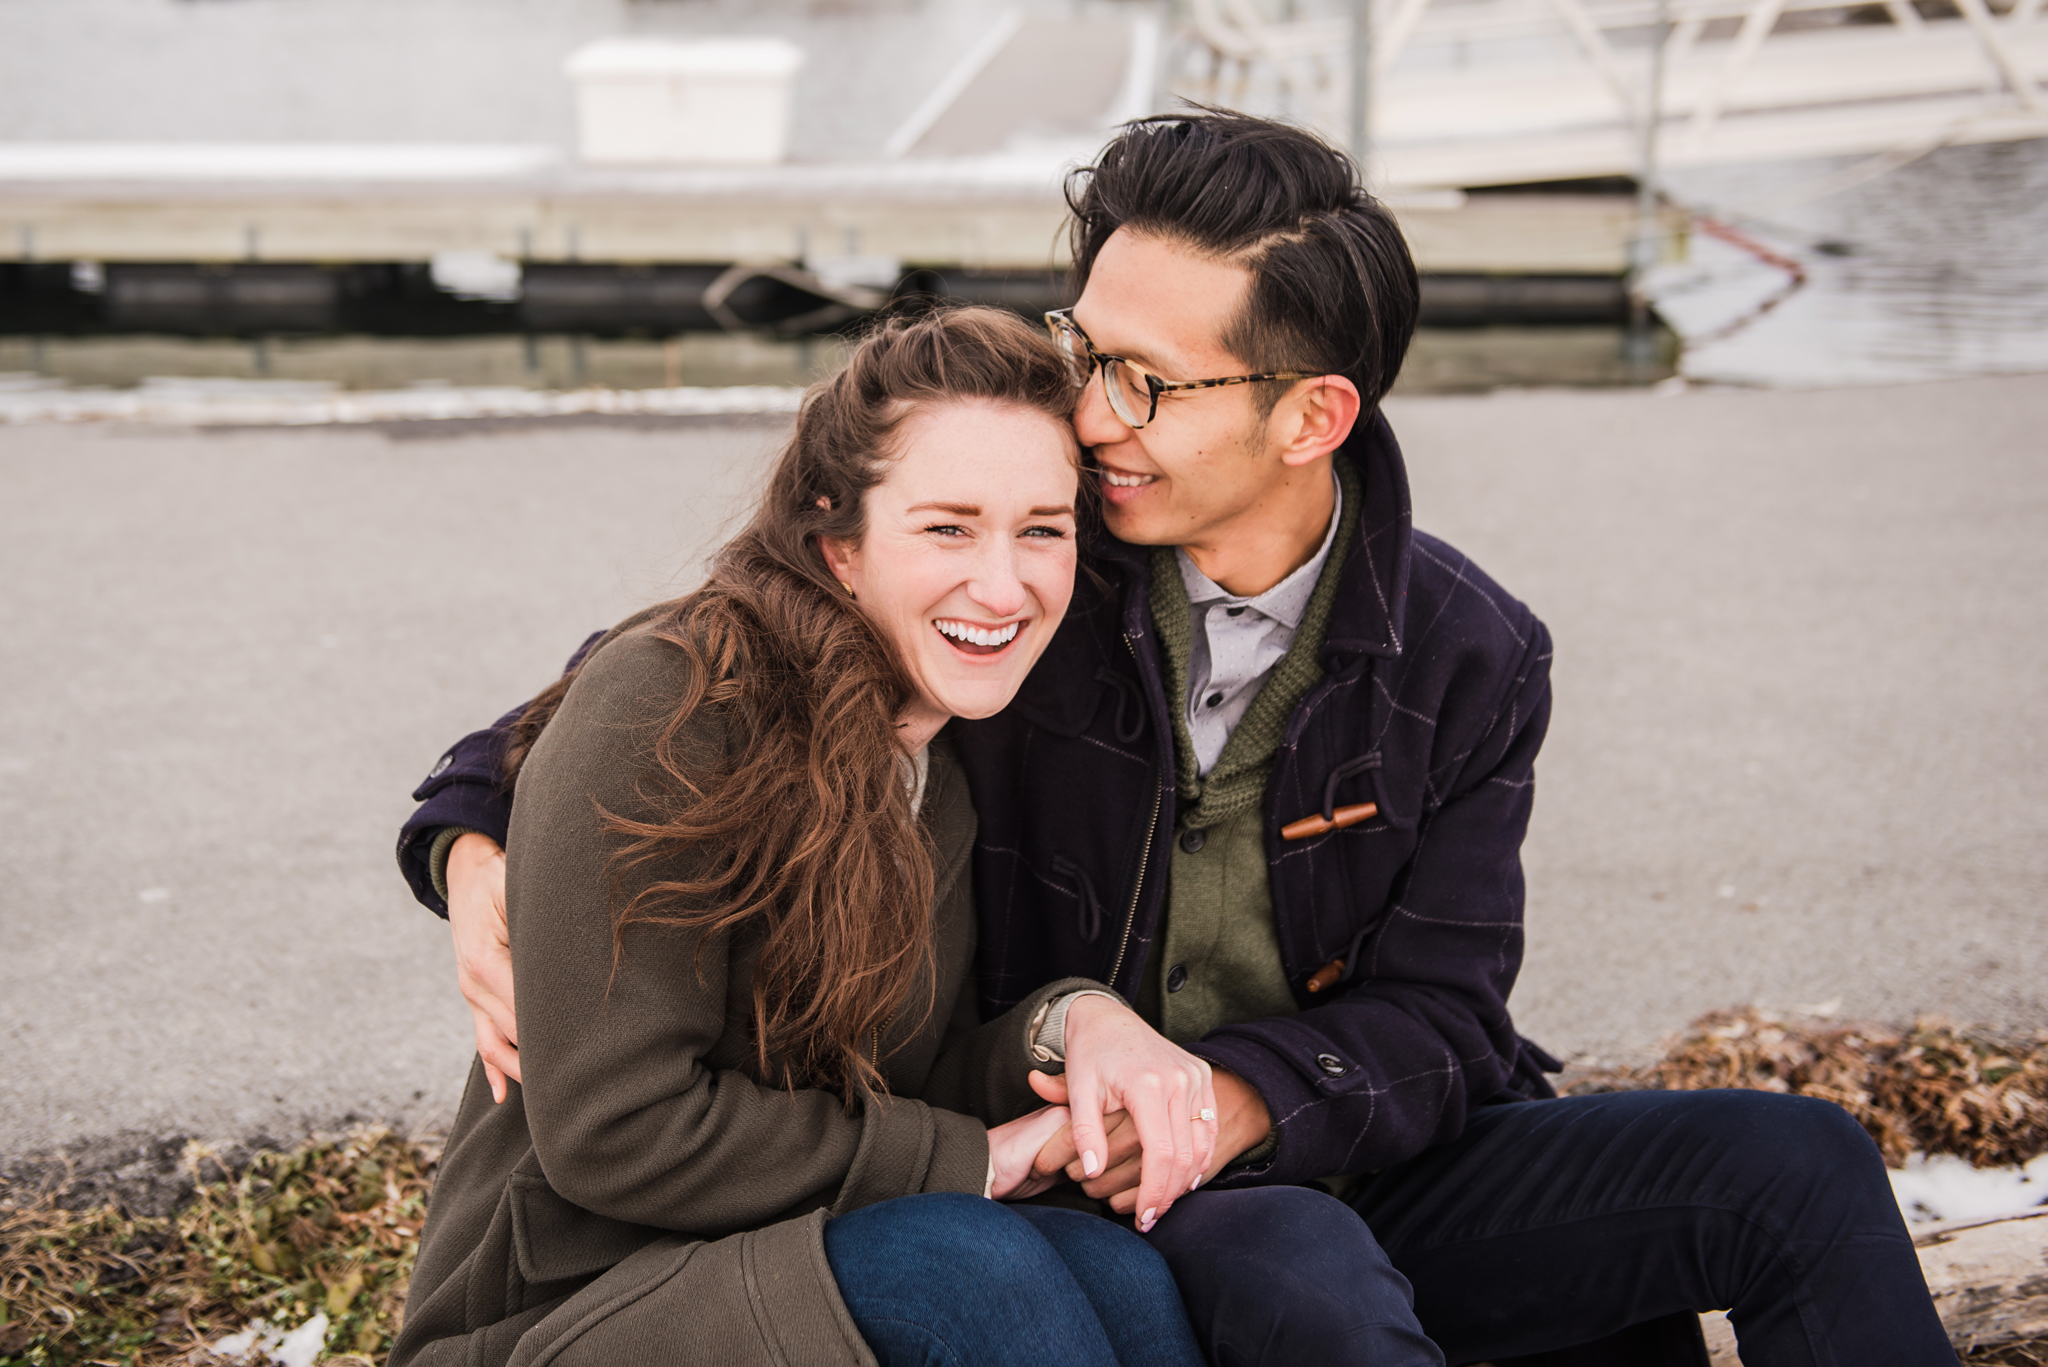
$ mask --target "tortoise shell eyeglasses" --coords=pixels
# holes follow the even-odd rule
[[[1259,382],[1316,378],[1317,372],[1282,371],[1190,381],[1167,381],[1127,358],[1100,352],[1072,319],[1070,308],[1046,312],[1043,318],[1054,341],[1068,361],[1076,388],[1084,386],[1098,366],[1102,373],[1105,397],[1118,419],[1133,429],[1145,428],[1156,416],[1159,399],[1164,394]]]

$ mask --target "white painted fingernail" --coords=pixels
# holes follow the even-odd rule
[[[1192,1181],[1190,1189],[1192,1190],[1199,1187],[1204,1179],[1201,1174],[1197,1174]]]
[[[1084,1171],[1090,1178],[1097,1175],[1100,1168],[1100,1161],[1094,1151],[1085,1151],[1081,1154]]]
[[[1142,1219],[1144,1227],[1149,1230],[1156,1221],[1157,1212],[1155,1207],[1146,1211]]]

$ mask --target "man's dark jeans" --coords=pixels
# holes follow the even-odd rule
[[[1520,1357],[1586,1343],[1677,1312],[1729,1309],[1746,1367],[1952,1367],[1957,1359],[1938,1321],[1876,1147],[1847,1113],[1830,1103],[1752,1091],[1624,1093],[1477,1108],[1460,1138],[1377,1173],[1351,1208],[1308,1188],[1195,1192],[1177,1203],[1149,1237],[1171,1266],[1212,1367],[1283,1363],[1426,1367]],[[1412,1318],[1400,1314],[1412,1285]]]

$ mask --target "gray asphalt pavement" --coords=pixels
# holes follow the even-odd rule
[[[745,424],[657,429],[569,426],[427,433],[327,430],[212,433],[114,428],[0,427],[0,1157],[124,1130],[283,1137],[351,1115],[431,1126],[453,1110],[469,1050],[443,924],[409,901],[389,856],[408,791],[445,742],[546,681],[585,632],[685,584],[761,471],[778,429]],[[1451,539],[1548,620],[1557,641],[1556,706],[1529,848],[1529,957],[1515,1001],[1524,1032],[1578,1057],[1639,1058],[1698,1011],[1751,1000],[1785,1008],[1840,998],[1843,1013],[1899,1021],[1933,1010],[2007,1029],[2047,1026],[2048,755],[2048,381],[2020,378],[1837,393],[1545,393],[1406,399],[1389,407],[1411,459],[1418,525]]]

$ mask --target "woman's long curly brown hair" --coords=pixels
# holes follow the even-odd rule
[[[762,946],[753,977],[753,1027],[761,1075],[786,1085],[827,1086],[847,1095],[886,1089],[877,1065],[880,1033],[906,1005],[921,972],[931,982],[933,867],[931,852],[911,808],[896,720],[914,693],[894,650],[846,595],[821,556],[820,537],[859,541],[865,527],[864,495],[883,479],[901,423],[922,407],[954,399],[994,400],[1067,421],[1077,398],[1068,367],[1044,333],[999,309],[962,307],[885,320],[857,344],[840,374],[811,388],[749,525],[720,551],[702,588],[661,608],[646,628],[687,653],[691,683],[655,739],[653,756],[663,781],[659,819],[635,821],[604,813],[608,828],[625,841],[612,862],[615,875],[688,847],[700,860],[701,876],[647,885],[614,913],[615,954],[634,924],[681,926],[716,934],[757,926]],[[732,735],[730,766],[712,771],[686,760],[682,737],[702,708],[715,708]],[[505,765],[510,778],[573,681],[567,675],[530,703],[514,730]]]

